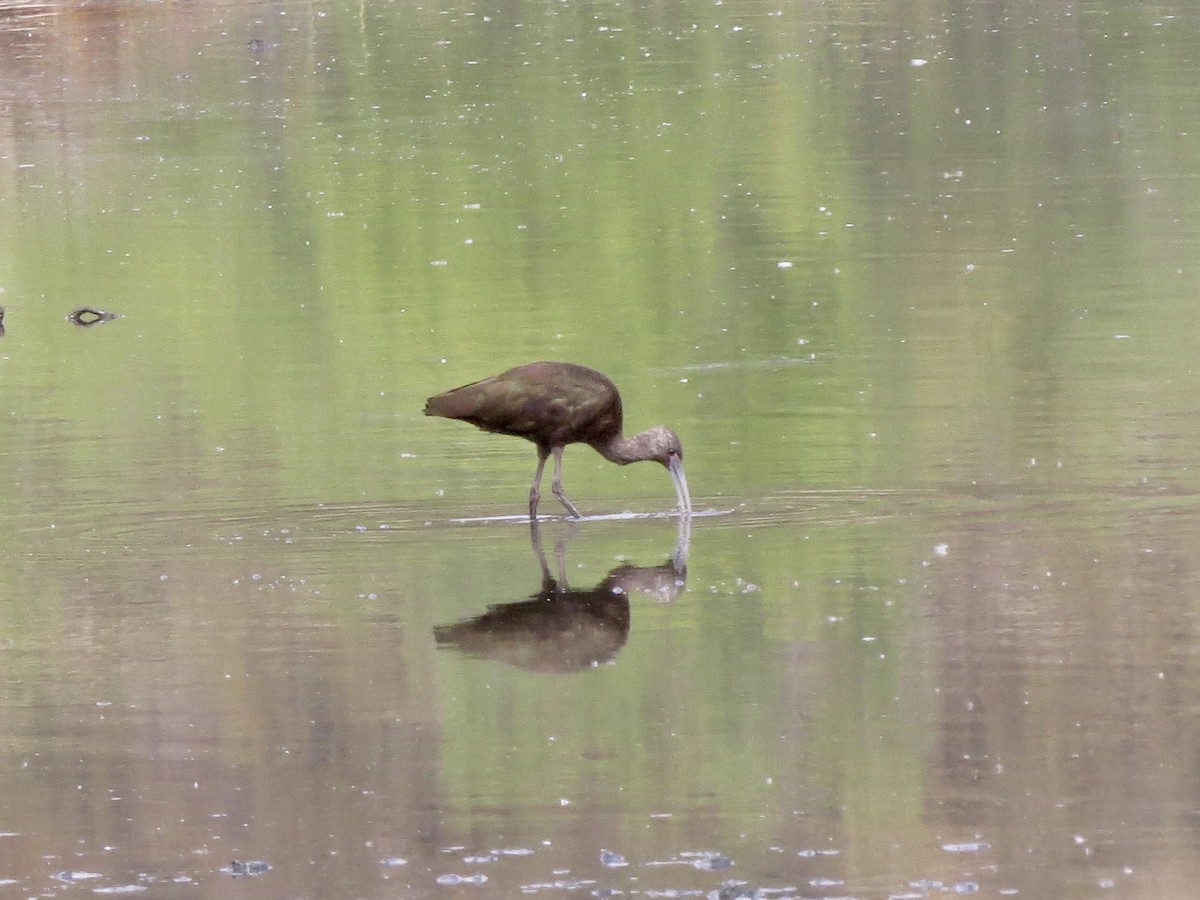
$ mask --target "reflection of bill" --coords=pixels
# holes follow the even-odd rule
[[[614,569],[594,588],[583,590],[572,589],[566,585],[564,555],[559,544],[557,579],[550,574],[541,545],[536,524],[531,524],[531,538],[542,569],[542,588],[525,600],[490,606],[486,612],[463,621],[434,627],[436,644],[476,657],[498,660],[531,672],[548,673],[575,672],[613,660],[628,638],[631,617],[629,595],[646,594],[660,602],[673,602],[685,587],[687,546],[691,528],[681,521],[678,541],[671,561],[658,566],[643,567],[626,564]]]

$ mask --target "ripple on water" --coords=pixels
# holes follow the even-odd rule
[[[597,882],[590,880],[569,879],[571,880],[559,880],[548,882],[538,882],[522,885],[521,892],[528,894],[545,890],[566,891],[578,891],[584,888],[595,887]]]
[[[465,876],[453,873],[448,873],[437,876],[436,880],[438,884],[446,886],[452,886],[464,884],[474,884],[478,885],[486,883],[488,880],[487,876],[481,873],[477,873],[473,875]]]
[[[981,841],[971,841],[967,842],[947,843],[942,845],[942,849],[947,852],[956,853],[975,853],[990,849],[991,844]]]
[[[576,520],[565,515],[550,515],[539,513],[539,522],[553,521],[557,520],[575,522],[602,521],[624,521],[678,519],[679,513],[675,510],[651,512],[635,512],[627,510],[622,512],[585,515]],[[528,522],[528,516],[522,513],[486,516],[456,517],[447,520],[449,524],[457,525],[466,524],[523,524]],[[731,508],[727,509],[710,508],[705,510],[696,510],[691,513],[691,519],[718,517],[730,515],[735,511]]]
[[[52,880],[58,881],[64,883],[72,883],[89,880],[96,879],[103,877],[101,873],[72,870],[65,870],[54,873],[50,876]]]

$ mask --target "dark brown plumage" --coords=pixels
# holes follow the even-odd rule
[[[564,362],[535,362],[431,397],[426,403],[424,414],[462,420],[487,431],[521,437],[536,444],[538,461],[529,497],[530,518],[536,520],[540,482],[547,457],[554,454],[553,492],[573,517],[581,515],[562,489],[561,460],[565,445],[585,442],[610,461],[623,465],[638,461],[656,461],[665,466],[673,479],[682,514],[689,515],[692,508],[682,465],[683,452],[677,435],[661,425],[628,438],[622,436],[622,403],[614,383],[598,371]]]

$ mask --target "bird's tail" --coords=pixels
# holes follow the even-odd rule
[[[470,404],[464,402],[463,397],[454,390],[428,398],[424,408],[424,414],[428,416],[437,416],[449,418],[461,418],[469,412]]]

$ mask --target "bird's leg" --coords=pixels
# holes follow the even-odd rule
[[[556,589],[557,585],[550,572],[542,545],[537,518],[531,518],[530,525],[531,544],[541,567],[543,591],[547,592]]]
[[[557,580],[551,575],[541,541],[539,524],[536,518],[531,518],[530,523],[530,533],[532,546],[541,568],[542,574],[542,589],[544,593],[555,592],[563,592],[569,589],[565,573],[565,539],[561,537],[555,543],[555,553],[558,575]]]
[[[564,446],[557,446],[553,448],[554,462],[554,469],[552,483],[552,490],[555,495],[574,518],[581,518],[581,514],[565,494],[561,480],[561,467]]]
[[[565,568],[565,555],[567,538],[560,535],[555,544],[555,556],[558,575],[558,590],[565,591],[569,590]]]
[[[536,522],[537,518],[537,509],[539,501],[539,489],[545,463],[549,454],[549,449],[538,444],[537,449],[538,461],[534,477],[529,496],[529,514],[531,522]]]

